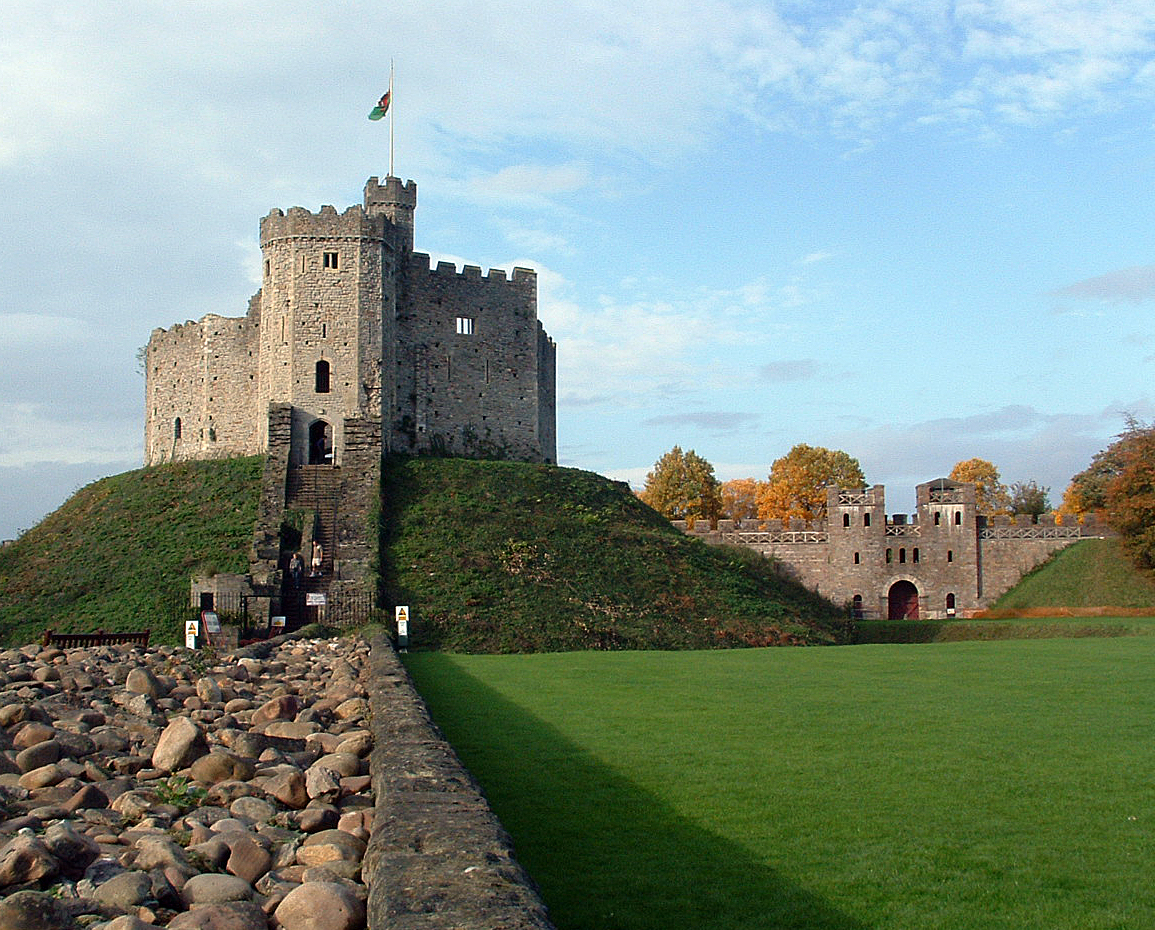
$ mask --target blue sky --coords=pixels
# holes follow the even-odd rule
[[[0,184],[6,194],[0,232],[0,539],[31,525],[87,481],[141,464],[144,384],[134,355],[153,329],[212,313],[241,316],[259,278],[258,219],[274,207],[357,204],[365,179],[389,171],[388,126],[366,120],[395,60],[396,174],[419,183],[416,246],[438,259],[539,270],[539,314],[558,345],[560,462],[640,484],[658,457],[677,443],[708,458],[721,478],[766,476],[771,462],[799,441],[843,449],[859,459],[870,482],[886,484],[890,511],[911,510],[914,486],[975,455],[994,461],[1006,482],[1033,479],[1051,487],[1052,500],[1122,426],[1122,412],[1152,417],[1155,175],[1155,7],[1147,0],[879,0],[857,3],[699,1],[421,3],[187,2],[0,2]]]

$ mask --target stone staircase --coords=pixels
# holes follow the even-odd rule
[[[290,468],[286,485],[286,509],[302,512],[310,516],[302,530],[301,552],[306,567],[301,592],[294,591],[290,577],[285,573],[282,589],[287,620],[290,629],[319,618],[317,609],[307,607],[301,603],[300,594],[321,593],[328,597],[339,558],[338,514],[341,495],[341,477],[339,467],[327,465],[311,465]],[[314,540],[320,544],[323,551],[322,572],[319,577],[311,577],[311,553]]]

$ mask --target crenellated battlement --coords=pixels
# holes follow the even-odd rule
[[[262,247],[277,240],[292,239],[383,239],[385,235],[385,218],[368,215],[361,206],[351,206],[339,214],[333,206],[325,204],[317,214],[302,207],[291,207],[287,213],[277,209],[273,210],[260,221],[260,242]]]
[[[383,185],[376,176],[369,178],[366,184],[364,194],[366,207],[376,204],[389,205],[402,207],[412,210],[416,208],[417,196],[417,187],[415,181],[402,182],[400,178],[393,176],[387,176]]]
[[[430,256],[426,253],[413,253],[414,262],[420,267],[423,262],[431,278],[452,279],[466,281],[486,282],[496,286],[514,284],[519,286],[534,285],[536,281],[536,272],[531,269],[514,267],[511,278],[504,269],[492,268],[483,275],[481,266],[465,264],[459,272],[455,263],[447,261],[439,261],[433,267]]]

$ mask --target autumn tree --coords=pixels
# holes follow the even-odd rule
[[[1005,485],[1001,482],[998,468],[992,463],[979,457],[957,462],[949,476],[953,480],[975,484],[977,512],[988,515],[1009,509],[1010,496]]]
[[[1137,567],[1149,571],[1155,568],[1155,425],[1144,425],[1132,420],[1117,452],[1120,469],[1107,485],[1104,501],[1110,523],[1120,535],[1122,546]]]
[[[1141,442],[1143,435],[1151,429],[1128,413],[1125,417],[1125,428],[1108,447],[1095,454],[1089,466],[1074,476],[1064,494],[1060,511],[1065,514],[1082,514],[1107,510],[1107,496],[1110,485],[1123,471],[1130,445]]]
[[[650,506],[669,519],[712,519],[717,517],[721,505],[720,484],[715,477],[713,466],[692,450],[684,453],[678,445],[657,460],[652,471],[647,474],[645,486],[639,497]]]
[[[757,499],[758,482],[753,477],[729,480],[721,484],[721,516],[736,520],[756,518],[758,514]]]
[[[856,488],[865,486],[866,481],[859,462],[844,451],[798,444],[785,455],[773,462],[767,482],[760,485],[757,493],[758,515],[761,519],[808,520],[823,518],[826,513],[826,492],[828,487]]]
[[[1034,480],[1024,482],[1015,482],[1009,486],[1009,508],[1011,513],[1017,515],[1031,515],[1036,517],[1051,510],[1049,498],[1050,488],[1038,485]]]

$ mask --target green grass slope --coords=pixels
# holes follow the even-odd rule
[[[174,599],[188,595],[190,574],[199,571],[246,572],[258,499],[262,457],[172,464],[141,469],[97,481],[79,490],[61,507],[0,552],[0,642],[10,645],[34,641],[46,627],[66,631],[151,629],[158,642],[177,642],[182,631],[174,627],[170,614]]]
[[[673,529],[667,521],[636,499],[625,485],[579,470],[518,463],[429,458],[399,458],[388,462],[384,475],[382,558],[386,599],[412,607],[414,645],[464,652],[531,652],[587,649],[680,648],[834,642],[845,637],[843,612],[813,593],[779,576],[770,561],[748,550],[710,547]]]
[[[1013,610],[1017,611],[1050,608],[1089,609],[1098,608],[1119,608],[1132,609],[1155,608],[1155,582],[1135,569],[1121,550],[1117,539],[1086,539],[1062,549],[1046,562],[1028,574],[1013,588],[1001,596],[993,606],[992,611]]]

